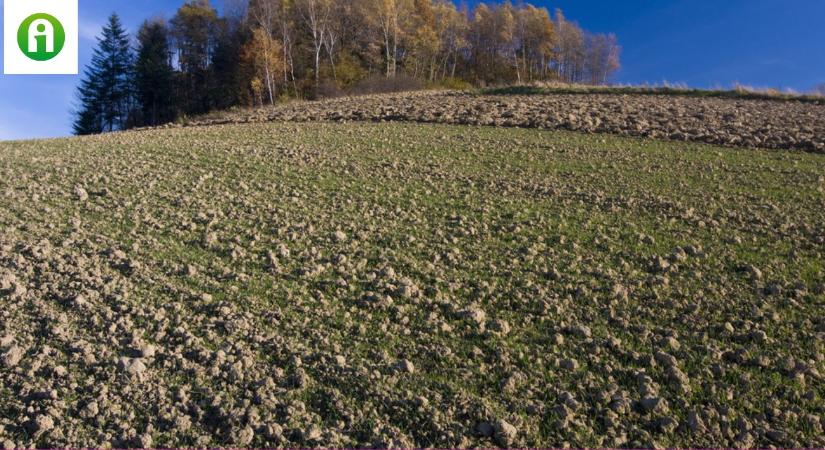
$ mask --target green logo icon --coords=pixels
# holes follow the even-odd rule
[[[42,13],[38,13],[30,16],[23,21],[18,30],[18,45],[24,55],[33,60],[38,61],[47,61],[58,55],[64,47],[66,37],[64,28],[60,22],[54,17],[48,14]]]

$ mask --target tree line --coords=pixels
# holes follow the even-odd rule
[[[230,107],[273,104],[285,97],[309,98],[333,95],[360,86],[369,88],[370,84],[381,84],[388,89],[411,84],[456,86],[522,83],[551,80],[575,83],[606,84],[618,69],[620,48],[614,35],[588,33],[558,10],[551,16],[549,10],[528,4],[480,3],[475,8],[457,7],[451,0],[236,0],[229,2],[221,16],[208,0],[186,0],[171,20],[153,19],[144,22],[133,39],[126,31],[116,13],[109,18],[80,85],[74,126],[75,134],[88,134],[167,123],[183,115],[193,115]]]

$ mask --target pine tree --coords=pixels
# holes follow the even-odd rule
[[[84,72],[85,76],[78,89],[77,96],[81,104],[80,108],[75,112],[75,120],[73,126],[74,135],[83,135],[98,134],[103,132],[102,111],[98,89],[99,84],[96,72],[88,66]]]
[[[253,76],[251,68],[245,65],[242,57],[244,48],[247,43],[251,38],[251,31],[243,22],[243,18],[227,17],[221,19],[218,24],[215,48],[212,60],[212,71],[214,75],[210,104],[212,108],[225,109],[236,105],[249,104],[251,100],[249,89],[249,84]]]
[[[113,13],[98,40],[98,46],[95,50],[90,64],[85,71],[85,77],[78,91],[78,95],[81,105],[76,114],[74,128],[75,134],[89,134],[128,128],[132,105],[132,73],[133,56],[128,37],[117,15]]]
[[[173,121],[176,114],[174,100],[174,73],[171,63],[171,50],[169,40],[168,31],[164,23],[158,20],[150,22],[144,22],[138,34],[139,45],[137,59],[135,65],[135,84],[136,98],[140,107],[141,123],[152,126]]]

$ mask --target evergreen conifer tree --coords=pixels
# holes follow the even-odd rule
[[[112,14],[107,24],[103,29],[102,36],[98,38],[98,45],[94,52],[91,63],[85,70],[85,77],[78,90],[80,106],[77,112],[74,127],[75,134],[90,134],[127,128],[133,107],[132,78],[133,56],[128,35],[124,29],[117,14]]]
[[[135,68],[135,85],[137,101],[140,106],[141,124],[153,126],[173,121],[176,115],[174,93],[175,74],[171,62],[171,51],[168,30],[163,21],[144,22],[138,34],[139,47]]]

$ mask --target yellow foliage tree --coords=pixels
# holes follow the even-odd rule
[[[544,78],[547,74],[550,60],[553,56],[553,51],[556,45],[556,37],[555,28],[547,8],[537,8],[529,4],[519,10],[517,15],[520,45],[521,61],[522,68],[530,80],[537,76]]]
[[[279,75],[284,70],[283,49],[281,43],[270,35],[265,29],[258,27],[253,30],[251,39],[248,43],[244,56],[254,69],[256,79],[263,84],[262,89],[266,90],[267,96],[270,104],[274,104],[277,90]]]

